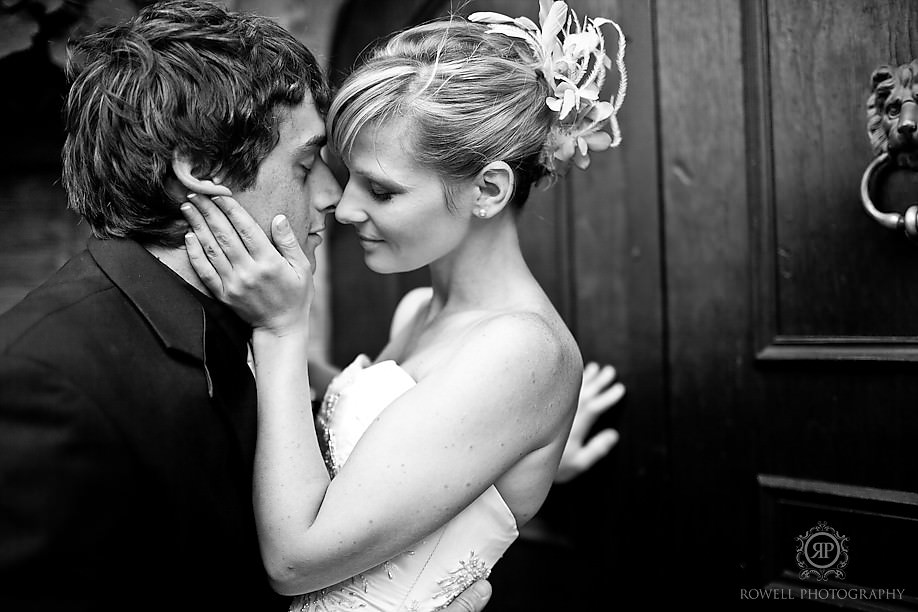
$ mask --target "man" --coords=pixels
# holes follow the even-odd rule
[[[326,211],[338,201],[341,190],[319,154],[325,137],[322,117],[330,94],[315,59],[301,43],[268,19],[226,11],[208,3],[180,1],[149,6],[131,21],[89,37],[76,45],[66,110],[65,183],[71,205],[94,231],[88,247],[0,320],[0,610],[284,610],[288,601],[271,592],[261,564],[251,502],[256,406],[254,380],[245,361],[250,328],[229,310],[205,294],[181,247],[186,229],[179,208],[189,191],[208,192],[216,183],[230,187],[235,196],[266,229],[274,215],[284,213],[311,259]],[[449,610],[481,610],[490,590],[484,582],[463,595]]]

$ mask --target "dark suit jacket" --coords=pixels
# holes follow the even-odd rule
[[[256,612],[285,608],[283,599],[270,592],[258,552],[251,497],[256,410],[254,380],[245,362],[248,328],[228,310],[191,288],[138,244],[123,240],[91,240],[89,246],[0,319],[0,610],[245,610]]]

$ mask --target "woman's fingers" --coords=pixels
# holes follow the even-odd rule
[[[584,368],[584,372],[581,390],[581,398],[588,398],[594,396],[611,383],[615,379],[616,371],[613,366],[607,365],[600,368],[597,364],[590,362]]]
[[[208,197],[190,193],[189,198],[196,209],[199,219],[189,218],[189,223],[203,221],[209,232],[193,224],[192,228],[198,236],[207,254],[211,256],[211,245],[218,246],[229,263],[234,267],[244,264],[248,265],[252,259],[264,262],[270,261],[278,252],[297,269],[305,269],[311,266],[286,217],[279,215],[272,221],[270,239],[250,214],[231,196],[218,196]],[[218,272],[222,273],[219,261],[215,266]],[[219,258],[219,253],[212,253],[215,258]]]
[[[215,272],[221,277],[227,277],[232,271],[233,266],[226,256],[225,250],[215,237],[209,224],[198,207],[190,203],[185,203],[180,208],[196,239],[194,243],[202,256],[211,264],[204,270],[208,272]],[[200,274],[200,270],[195,266],[196,271]],[[188,242],[186,235],[186,247]],[[192,252],[189,251],[189,258]],[[199,260],[198,264],[202,265]]]
[[[610,407],[614,405],[622,398],[625,393],[625,386],[621,383],[616,383],[599,394],[586,401],[586,405],[591,413],[595,413],[597,416],[602,413]]]
[[[249,251],[231,221],[221,208],[217,205],[216,200],[229,196],[218,196],[210,197],[198,194],[188,194],[188,198],[207,227],[214,243],[223,253],[227,260],[234,266],[242,262],[247,262],[250,258]],[[193,224],[192,228],[200,240],[202,237],[202,233]],[[209,245],[201,240],[206,252]]]
[[[271,227],[273,241],[278,251],[296,270],[308,270],[314,272],[310,263],[290,225],[288,219],[283,215],[278,215],[273,219]]]
[[[211,198],[222,214],[221,217],[228,220],[236,236],[251,256],[257,258],[273,254],[274,248],[264,231],[247,211],[233,198],[229,196],[216,196]]]
[[[618,402],[625,393],[625,386],[619,382],[613,383],[616,373],[615,369],[610,365],[601,367],[593,361],[585,365],[582,385],[572,431],[582,438],[603,413]]]
[[[191,265],[205,286],[213,295],[218,297],[224,295],[224,289],[221,277],[217,272],[208,256],[205,253],[196,235],[189,231],[185,236],[185,242],[186,248]]]
[[[584,367],[583,371],[581,387],[582,390],[591,387],[595,378],[599,371],[599,365],[595,362],[588,362]]]
[[[593,379],[599,370],[599,365],[595,362],[589,362],[584,366],[583,377],[584,382],[586,382]]]
[[[617,443],[619,439],[619,434],[617,430],[609,428],[599,432],[588,441],[583,447],[580,452],[580,459],[585,469],[590,467],[602,458],[606,456]]]

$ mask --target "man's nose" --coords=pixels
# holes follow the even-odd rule
[[[331,171],[324,163],[317,163],[312,170],[313,176],[316,180],[316,190],[312,195],[313,205],[318,211],[324,214],[330,213],[334,210],[341,198],[342,194],[341,188]]]

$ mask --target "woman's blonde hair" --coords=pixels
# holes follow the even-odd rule
[[[332,148],[346,161],[361,130],[377,127],[406,118],[406,148],[417,162],[441,176],[449,199],[451,185],[474,177],[490,161],[505,161],[515,170],[514,204],[522,207],[534,182],[548,174],[540,159],[554,117],[544,100],[551,93],[527,44],[520,40],[487,32],[488,26],[456,17],[420,25],[396,34],[344,81],[328,112],[328,128]]]

